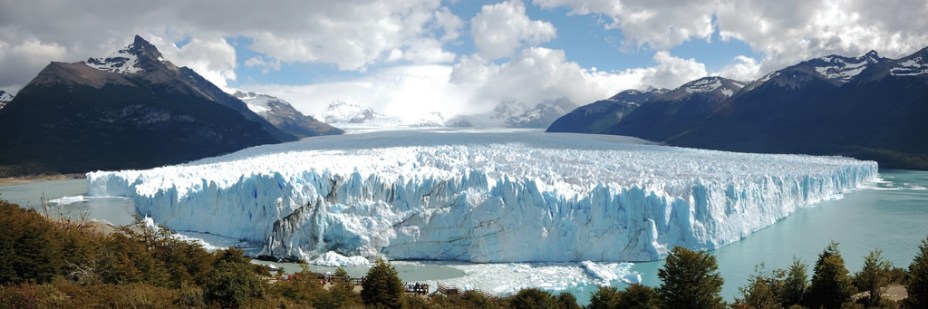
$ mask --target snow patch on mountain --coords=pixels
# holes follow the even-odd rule
[[[252,92],[236,91],[233,96],[243,101],[247,106],[250,110],[260,115],[268,113],[272,108],[268,105],[272,101],[280,101],[279,99],[268,95]]]
[[[13,100],[14,96],[13,94],[0,90],[0,102],[9,102]]]
[[[890,74],[894,76],[916,76],[921,75],[928,74],[928,64],[925,63],[920,55],[911,59],[901,62],[894,67],[890,69]]]
[[[674,245],[710,250],[730,244],[803,208],[872,180],[877,174],[877,163],[836,157],[750,154],[655,146],[629,137],[528,132],[458,132],[438,130],[354,134],[255,147],[224,156],[155,169],[88,173],[89,196],[122,196],[134,199],[137,211],[174,230],[197,232],[262,243],[262,254],[311,260],[330,251],[346,256],[386,256],[397,259],[455,260],[481,262],[548,261],[636,261],[660,259]]]
[[[686,84],[683,87],[687,93],[711,92],[722,87],[722,81],[716,78],[703,78]]]
[[[871,65],[884,61],[886,59],[880,57],[876,51],[871,51],[866,54],[856,58],[832,55],[810,60],[806,62],[813,67],[816,72],[827,79],[838,81],[842,83],[846,83],[856,77],[865,69]]]

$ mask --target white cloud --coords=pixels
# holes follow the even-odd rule
[[[761,68],[762,64],[758,62],[754,59],[746,56],[740,55],[736,57],[728,64],[719,71],[713,74],[714,75],[725,77],[731,79],[747,82],[758,78],[762,76]]]
[[[571,13],[583,15],[592,14],[602,16],[609,20],[604,26],[610,29],[618,29],[622,31],[626,47],[637,47],[646,46],[656,49],[668,49],[692,38],[709,39],[714,31],[712,20],[714,0],[678,1],[630,0],[623,1],[604,0],[534,0],[533,3],[544,8],[551,8],[565,6],[569,8]]]
[[[251,48],[263,55],[265,63],[316,62],[331,63],[344,70],[365,70],[367,66],[384,62],[394,49],[408,55],[403,60],[416,64],[423,63],[446,62],[456,56],[442,48],[442,44],[455,44],[463,21],[441,5],[441,0],[361,1],[292,0],[275,1],[273,5],[247,0],[228,0],[219,5],[213,2],[174,0],[131,2],[115,2],[108,0],[91,0],[76,2],[49,0],[4,1],[0,13],[0,39],[13,47],[31,37],[47,44],[56,44],[69,52],[63,58],[46,58],[42,61],[78,61],[101,56],[127,45],[136,33],[150,39],[153,35],[164,37],[167,42],[188,38],[213,41],[217,38],[243,37],[251,40]],[[35,75],[27,72],[0,73],[0,86],[25,83]],[[233,77],[222,69],[228,67],[223,57],[218,64],[200,64],[198,68],[211,68],[202,75]]]
[[[529,19],[525,11],[525,7],[521,0],[512,0],[483,6],[481,10],[471,21],[471,29],[475,44],[481,57],[488,59],[494,59],[512,56],[525,44],[537,44],[549,41],[556,37],[555,27],[549,22]]]
[[[762,0],[716,0],[674,1],[632,0],[619,1],[607,0],[533,0],[533,3],[544,8],[567,7],[572,14],[603,16],[607,21],[603,27],[621,29],[626,45],[659,49],[669,49],[689,39],[710,39],[715,31],[725,40],[735,39],[743,41],[766,57],[761,61],[761,73],[779,69],[806,59],[832,54],[857,56],[876,48],[883,56],[900,57],[922,48],[928,40],[928,18],[928,2],[921,0],[899,0],[879,1],[857,0],[825,0],[821,1],[791,0],[774,1]]]
[[[672,88],[692,79],[706,76],[705,66],[692,59],[681,59],[662,51],[655,54],[653,67],[629,69],[615,72],[584,68],[574,62],[567,60],[564,51],[538,47],[524,48],[508,62],[498,63],[488,61],[477,55],[461,57],[455,65],[422,65],[400,66],[373,72],[368,76],[349,81],[298,86],[282,85],[253,85],[248,88],[278,96],[294,103],[297,108],[306,113],[320,115],[331,102],[342,101],[371,107],[379,112],[394,116],[414,119],[430,112],[439,111],[446,116],[473,115],[488,112],[501,103],[531,106],[542,102],[565,97],[578,104],[584,104],[609,97],[622,90],[644,88],[651,86]]]
[[[53,59],[59,59],[64,58],[67,54],[68,50],[64,47],[54,43],[43,42],[34,38],[29,38],[19,42],[8,42],[0,39],[0,74],[0,81],[8,81],[0,84],[3,88],[13,92],[28,82],[28,79],[23,80],[20,76],[27,75],[33,77]]]
[[[256,56],[247,59],[243,64],[247,67],[251,67],[260,69],[263,73],[267,73],[273,70],[274,71],[280,70],[281,64],[279,60],[273,59],[264,59],[266,57]]]
[[[707,72],[704,64],[698,62],[694,59],[684,59],[672,56],[668,51],[660,51],[654,54],[653,60],[657,63],[655,67],[645,69],[644,75],[642,79],[643,84],[654,87],[671,89],[679,86],[686,82],[706,76]]]
[[[179,66],[185,66],[191,68],[206,79],[225,91],[229,89],[227,82],[236,79],[235,69],[237,66],[235,49],[223,38],[204,39],[194,38],[187,44],[180,48],[171,43],[164,42],[161,38],[156,37],[151,39],[151,43],[156,45],[166,59]]]

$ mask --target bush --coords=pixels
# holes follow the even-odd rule
[[[217,252],[217,260],[208,274],[204,289],[204,297],[207,302],[218,304],[224,307],[243,307],[252,299],[258,299],[263,298],[265,292],[262,280],[255,271],[256,269],[244,255],[241,250],[233,248]]]
[[[619,300],[621,297],[621,293],[617,288],[609,286],[601,287],[591,295],[590,304],[586,307],[589,309],[601,309],[618,308]]]
[[[658,271],[658,277],[663,281],[657,292],[661,306],[665,308],[724,308],[725,306],[720,294],[724,280],[719,273],[715,257],[704,251],[696,252],[683,247],[674,247],[666,259],[664,267]]]
[[[565,291],[559,294],[556,299],[557,305],[556,307],[560,309],[578,309],[582,308],[578,305],[576,297],[572,294]]]
[[[550,293],[534,288],[530,288],[526,289],[522,289],[510,299],[510,308],[519,309],[552,309],[557,308],[557,302]]]

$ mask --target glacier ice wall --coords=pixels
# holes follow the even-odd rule
[[[626,137],[528,132],[502,132],[397,131],[314,138],[286,144],[255,147],[232,154],[185,164],[152,169],[88,173],[90,196],[125,196],[133,199],[138,213],[174,230],[202,232],[264,243],[263,253],[275,256],[308,259],[328,251],[365,256],[385,255],[393,259],[457,260],[479,262],[556,261],[643,261],[660,259],[673,245],[712,250],[738,240],[803,208],[872,180],[877,176],[877,163],[838,157],[747,154],[657,146]]]

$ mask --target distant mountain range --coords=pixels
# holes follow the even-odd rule
[[[433,112],[429,113],[424,116],[413,119],[402,119],[398,117],[388,116],[377,112],[372,108],[340,101],[337,101],[330,104],[322,116],[327,123],[344,126],[381,127],[387,128],[392,127],[469,127],[472,125],[465,120],[456,118],[450,119],[446,119],[440,112]]]
[[[145,168],[168,164],[174,164],[230,152],[251,146],[295,140],[296,136],[279,128],[249,109],[244,102],[226,93],[189,68],[176,66],[165,59],[155,47],[137,35],[132,44],[108,57],[89,59],[83,63],[50,63],[0,111],[0,176],[43,173],[71,173],[102,169]],[[325,131],[301,134],[306,136],[338,132],[324,127]]]
[[[769,74],[748,84],[717,77],[708,77],[690,82],[674,90],[624,91],[607,100],[595,102],[577,109],[557,120],[547,131],[628,135],[679,146],[749,152],[772,153],[799,153],[819,155],[841,155],[878,161],[883,168],[928,169],[928,81],[928,48],[899,59],[884,58],[872,51],[859,57],[849,57],[834,55],[808,60]]]
[[[345,132],[328,124],[317,120],[298,111],[289,103],[281,99],[269,95],[252,92],[236,91],[233,96],[243,101],[249,109],[264,118],[272,124],[289,134],[302,138],[314,136],[341,134]]]

